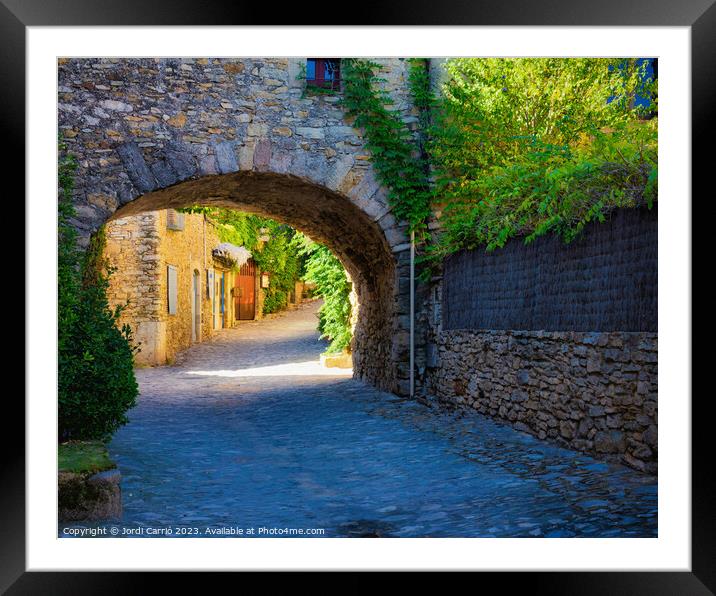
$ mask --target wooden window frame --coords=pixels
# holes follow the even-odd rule
[[[341,77],[340,58],[307,58],[307,64],[309,60],[315,62],[315,78],[308,78],[308,70],[307,68],[306,82],[307,86],[325,89],[340,90]],[[326,67],[330,64],[334,69],[335,76],[326,80]]]

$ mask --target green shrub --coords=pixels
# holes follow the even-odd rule
[[[649,205],[656,199],[657,162],[657,119],[644,119],[656,107],[655,82],[645,76],[645,64],[633,59],[496,58],[460,59],[447,61],[449,79],[443,87],[444,95],[436,104],[429,151],[434,166],[436,199],[442,208],[441,221],[444,232],[427,254],[438,258],[462,248],[485,246],[489,250],[503,246],[510,238],[520,236],[528,242],[545,233],[557,233],[569,242],[593,219],[602,219],[610,208]],[[633,100],[636,93],[651,100],[650,108],[639,107]]]
[[[315,294],[323,298],[323,303],[318,313],[321,337],[331,341],[326,353],[337,353],[349,348],[352,337],[351,324],[351,307],[350,300],[351,284],[347,278],[345,270],[337,257],[326,247],[312,241],[303,234],[297,233],[294,237],[293,243],[298,249],[300,254],[306,256],[304,275],[305,280],[316,284]]]
[[[58,432],[60,441],[75,440],[107,440],[118,427],[127,422],[126,411],[135,404],[138,388],[134,374],[132,336],[129,326],[118,328],[117,324],[122,308],[110,309],[106,294],[110,272],[101,260],[104,238],[102,229],[94,238],[87,252],[83,254],[77,249],[75,232],[68,220],[75,214],[71,201],[72,175],[76,166],[72,157],[64,156],[60,163],[60,176],[58,262]]]

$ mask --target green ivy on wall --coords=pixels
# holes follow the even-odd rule
[[[365,139],[378,180],[388,190],[388,200],[396,220],[408,222],[410,230],[418,232],[423,229],[430,214],[431,193],[426,164],[415,140],[398,113],[387,109],[393,102],[387,93],[380,88],[381,78],[375,73],[381,66],[368,60],[346,58],[343,62],[343,76],[344,90],[342,103],[349,118],[354,118],[353,126],[365,129]]]

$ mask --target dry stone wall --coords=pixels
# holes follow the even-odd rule
[[[607,223],[589,225],[577,246],[563,245],[559,239],[542,239],[543,252],[514,241],[504,252],[457,255],[424,292],[426,297],[418,314],[424,333],[419,341],[416,360],[425,395],[451,407],[472,408],[539,437],[650,473],[658,472],[658,366],[657,305],[656,211],[636,210],[616,215]],[[506,328],[492,329],[479,326],[486,321],[500,321]],[[574,283],[575,271],[582,277],[597,276],[586,283]],[[639,330],[610,330],[608,325],[632,326]],[[543,272],[549,288],[534,281]],[[542,330],[548,324],[565,325],[557,330]],[[542,293],[539,300],[530,299],[530,292]],[[595,316],[594,304],[605,305]],[[584,330],[599,325],[608,329]]]
[[[655,333],[623,332],[553,332],[452,330],[440,333],[435,348],[438,365],[428,376],[427,390],[446,404],[472,408],[484,414],[512,423],[516,428],[597,456],[622,462],[645,472],[657,473],[657,337]]]

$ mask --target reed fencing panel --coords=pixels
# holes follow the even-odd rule
[[[489,253],[482,249],[459,252],[447,258],[444,264],[443,293],[443,328],[448,330],[461,329],[570,331],[657,331],[657,205],[651,209],[643,208],[615,210],[604,223],[590,222],[575,240],[568,244],[554,235],[541,237],[527,246],[518,238]]]

